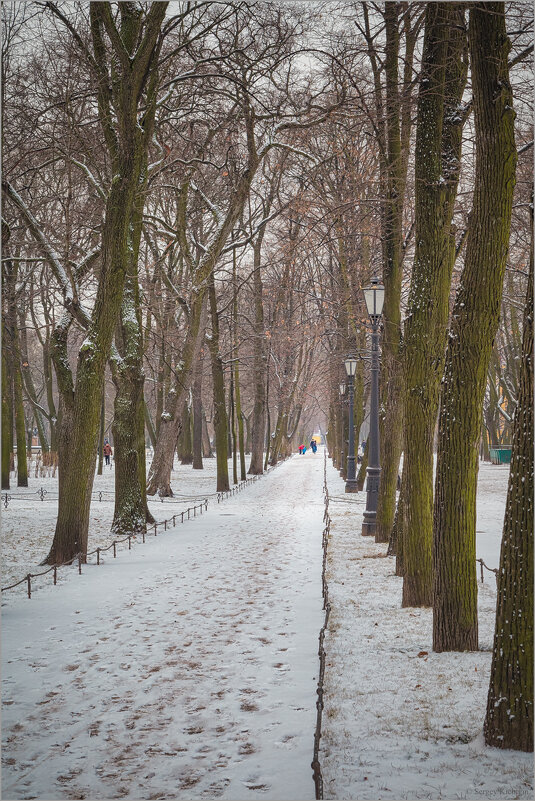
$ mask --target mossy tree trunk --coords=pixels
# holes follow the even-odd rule
[[[97,475],[103,475],[104,454],[103,453],[105,433],[105,392],[103,394],[101,405],[100,423],[99,432],[98,455],[97,471]]]
[[[15,438],[17,449],[17,486],[28,487],[26,424],[25,420],[23,394],[22,364],[17,312],[16,286],[18,271],[17,262],[6,257],[3,266],[2,283],[6,306],[3,330],[9,352],[9,369],[11,377],[13,392],[12,398],[15,430]]]
[[[152,516],[148,510],[146,493],[145,432],[143,341],[137,264],[141,226],[141,208],[137,207],[135,214],[130,268],[125,282],[119,322],[115,335],[115,345],[118,357],[110,360],[113,381],[116,389],[112,430],[115,450],[115,505],[112,529],[118,535],[129,533],[140,533],[145,530],[147,519],[152,522]],[[135,205],[141,202],[139,194]]]
[[[226,405],[224,373],[222,360],[219,348],[220,344],[219,335],[219,321],[213,273],[210,277],[208,287],[211,323],[211,333],[208,339],[208,346],[211,358],[214,409],[213,422],[215,438],[217,485],[217,491],[226,491],[230,489],[228,469],[228,425]]]
[[[490,357],[498,325],[508,248],[517,156],[514,135],[514,116],[508,70],[509,40],[506,33],[503,3],[474,3],[470,10],[469,39],[472,73],[476,158],[473,206],[466,248],[465,264],[453,310],[446,357],[440,416],[434,511],[433,561],[433,649],[438,652],[478,650],[476,553],[475,544],[477,476],[483,401]]]
[[[184,404],[182,414],[182,426],[179,440],[180,442],[180,463],[183,465],[191,465],[193,462],[193,451],[192,428],[192,417],[189,399]]]
[[[234,485],[238,483],[237,470],[237,459],[238,455],[237,450],[237,436],[236,421],[235,402],[234,379],[234,370],[231,364],[229,387],[229,447],[232,458],[233,480]]]
[[[201,347],[194,370],[194,376],[192,386],[192,403],[193,425],[193,439],[192,444],[193,456],[192,465],[193,469],[203,469],[203,417],[202,394],[203,370],[203,363],[204,351]]]
[[[371,58],[374,75],[378,122],[381,132],[383,154],[381,172],[381,183],[384,200],[382,219],[384,301],[381,367],[381,380],[380,448],[381,472],[376,519],[376,542],[388,542],[394,521],[397,479],[402,446],[403,398],[403,380],[401,350],[401,287],[404,255],[403,212],[410,142],[412,65],[417,32],[416,25],[411,28],[411,15],[405,12],[404,19],[405,48],[402,82],[397,71],[400,58],[400,35],[399,31],[401,6],[395,2],[386,2],[384,7],[385,35],[384,72],[385,76],[384,101],[377,66],[377,56]]]
[[[265,351],[264,317],[263,298],[263,286],[261,270],[261,250],[263,233],[261,232],[254,244],[253,256],[254,320],[253,358],[254,401],[252,420],[251,445],[251,458],[248,472],[252,475],[262,475],[264,468],[263,462],[266,419],[266,371],[267,363]]]
[[[405,402],[404,414],[405,442],[403,469],[404,494],[397,518],[397,537],[403,537],[403,606],[432,606],[433,474],[433,442],[438,410],[440,384],[443,373],[451,278],[455,251],[455,241],[451,226],[460,168],[463,117],[459,111],[467,75],[467,42],[464,24],[464,9],[455,3],[428,3],[426,11],[421,80],[418,102],[415,165],[416,192],[415,201],[415,253],[404,334]]]
[[[5,333],[2,338],[1,359],[2,357],[2,427],[1,431],[2,443],[2,462],[1,489],[10,489],[10,469],[13,433],[12,392],[12,384],[8,375],[7,360],[5,349]],[[2,325],[4,329],[4,322]]]
[[[237,282],[236,259],[236,249],[233,252],[233,310],[232,319],[233,363],[233,370],[235,405],[235,412],[237,427],[237,436],[238,440],[237,447],[239,451],[240,461],[240,481],[246,480],[245,450],[244,431],[244,419],[241,402],[240,373],[239,347],[238,336],[238,295]],[[236,442],[233,449],[236,450]]]
[[[120,4],[120,27],[114,23],[109,5],[105,3],[90,3],[90,17],[93,52],[84,51],[97,78],[99,117],[111,162],[113,178],[107,195],[102,233],[101,261],[94,307],[90,318],[86,320],[87,336],[79,351],[75,381],[71,373],[67,356],[67,337],[70,321],[65,320],[55,329],[53,357],[60,392],[59,483],[58,516],[54,538],[47,562],[56,563],[71,559],[79,552],[84,559],[87,552],[89,513],[93,483],[104,373],[121,308],[125,275],[130,266],[131,248],[130,236],[136,195],[147,150],[152,137],[156,90],[155,64],[161,44],[159,35],[168,4],[164,2],[152,5],[145,16],[131,4]],[[111,44],[111,58],[105,42],[106,34]],[[138,117],[140,106],[144,106],[143,117]]]
[[[484,731],[486,745],[500,748],[533,751],[534,746],[533,729],[534,718],[533,711],[533,586],[534,574],[533,465],[534,443],[533,398],[533,241],[532,237],[529,276],[525,309],[519,393],[513,424],[512,453],[497,586],[497,608],[491,674]]]

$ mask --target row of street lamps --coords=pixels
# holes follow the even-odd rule
[[[380,476],[379,425],[379,330],[384,300],[385,288],[379,282],[378,277],[371,278],[370,286],[363,289],[364,298],[371,324],[371,384],[370,407],[370,426],[368,444],[368,463],[366,477],[366,489],[367,497],[362,534],[367,536],[376,534],[376,516]],[[347,493],[357,492],[354,417],[354,380],[358,358],[363,358],[361,354],[356,355],[350,354],[344,361],[347,377],[347,384],[349,399],[349,429],[346,482],[345,489]],[[345,383],[341,381],[340,388],[341,395],[345,394]]]

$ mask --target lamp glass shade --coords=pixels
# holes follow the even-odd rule
[[[379,283],[378,278],[373,278],[370,286],[363,289],[364,296],[368,313],[372,317],[381,316],[383,307],[385,290],[383,285]]]
[[[340,382],[339,388],[340,392],[340,395],[344,395],[345,394],[346,386],[345,382]]]
[[[357,359],[353,356],[348,356],[345,360],[345,364],[346,372],[349,377],[354,377],[356,372]]]

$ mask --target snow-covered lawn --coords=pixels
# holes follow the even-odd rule
[[[57,513],[58,478],[50,476],[36,477],[32,469],[27,488],[18,488],[14,479],[10,490],[1,492],[2,508],[2,586],[10,585],[29,573],[37,573],[43,570],[38,564],[48,555],[53,538]],[[171,481],[175,497],[161,501],[158,497],[148,499],[149,508],[157,521],[166,519],[194,504],[194,498],[208,498],[210,505],[217,504],[216,481],[216,459],[203,459],[204,466],[202,470],[193,470],[191,466],[181,466],[175,459],[175,468],[172,472]],[[113,540],[110,530],[114,512],[114,465],[105,468],[102,476],[95,475],[90,516],[89,539],[89,551],[98,547],[107,547]],[[31,581],[36,588],[49,584],[52,577],[48,576]],[[4,594],[3,601],[11,599],[14,593],[25,592],[23,587]],[[62,580],[66,572],[63,568],[58,573],[58,581]],[[229,460],[229,474],[232,478],[232,460]],[[9,495],[7,509],[4,503],[5,495]],[[246,456],[247,467],[251,456]],[[127,545],[117,546],[124,550]]]
[[[366,495],[346,496],[338,472],[328,465],[328,481],[332,522],[328,548],[328,586],[332,610],[325,643],[326,659],[325,702],[321,759],[327,799],[458,799],[533,798],[533,756],[484,747],[482,732],[488,690],[497,585],[493,574],[485,571],[483,585],[479,584],[479,653],[434,654],[432,650],[432,610],[401,608],[402,579],[395,576],[395,558],[385,556],[387,547],[361,535],[362,517]],[[498,567],[508,473],[508,467],[480,464],[477,528],[477,555],[491,568]]]
[[[321,595],[323,451],[297,456],[218,506],[215,497],[215,461],[206,459],[204,472],[181,466],[173,473],[173,488],[183,497],[164,503],[150,501],[159,521],[190,505],[190,498],[212,496],[207,513],[157,537],[102,557],[104,565],[61,569],[61,587],[53,586],[49,575],[36,584],[31,601],[24,596],[24,586],[4,593],[2,608],[3,710],[3,798],[260,799],[313,800],[312,760],[318,663],[318,634],[324,618]],[[401,609],[401,579],[394,575],[394,559],[383,556],[387,548],[359,535],[366,496],[346,496],[339,474],[327,464],[331,521],[327,582],[332,609],[326,641],[325,705],[320,755],[326,799],[461,799],[532,798],[532,756],[486,748],[481,735],[488,685],[496,592],[494,574],[486,572],[479,594],[481,652],[469,654],[433,654],[430,610]],[[20,499],[3,511],[5,575],[22,576],[47,554],[54,528],[55,502]],[[477,553],[492,568],[498,566],[508,467],[480,465]],[[109,544],[113,504],[104,500],[93,504],[89,548]],[[42,486],[53,494],[56,479],[31,479],[31,492]],[[112,490],[110,470],[95,482],[95,492]]]
[[[219,506],[212,504],[204,515],[107,560],[104,567],[86,566],[81,577],[73,570],[62,587],[44,586],[28,601],[23,594],[3,608],[3,798],[41,798],[310,798],[314,795],[311,766],[317,672],[317,638],[322,619],[321,566],[323,458],[320,454],[300,462],[294,458]]]

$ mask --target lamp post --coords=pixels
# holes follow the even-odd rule
[[[378,277],[371,278],[370,286],[363,289],[364,296],[368,313],[371,323],[371,386],[370,409],[370,429],[369,433],[367,479],[366,487],[367,497],[362,530],[362,535],[376,535],[376,516],[381,468],[380,464],[379,439],[379,327],[384,301],[384,287],[379,282]]]
[[[357,359],[354,355],[349,355],[344,362],[348,379],[347,385],[349,390],[349,407],[348,411],[349,423],[348,428],[349,432],[348,443],[347,468],[347,475],[345,489],[345,493],[357,493],[355,450],[354,433],[354,378],[356,371]]]
[[[339,435],[340,437],[339,472],[342,477],[344,473],[344,444],[345,440],[344,435],[345,435],[344,414],[344,398],[346,390],[346,385],[344,381],[341,381],[339,385],[340,397],[340,430]]]

